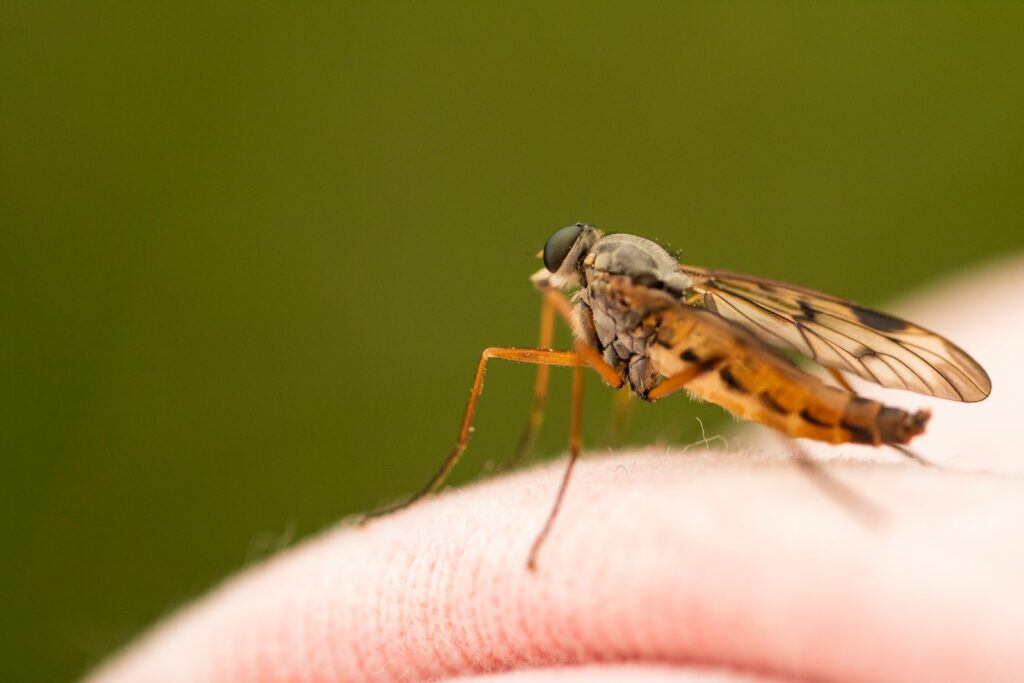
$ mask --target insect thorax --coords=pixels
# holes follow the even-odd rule
[[[677,260],[654,242],[628,234],[603,236],[591,249],[584,260],[584,285],[579,296],[579,315],[584,335],[602,354],[605,360],[619,371],[623,378],[638,395],[645,396],[657,381],[658,371],[649,358],[649,346],[657,331],[659,311],[675,303],[693,287],[690,279],[680,271]],[[641,301],[633,295],[641,288],[645,293]],[[628,282],[630,287],[618,286]]]

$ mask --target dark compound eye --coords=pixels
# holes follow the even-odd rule
[[[559,269],[581,233],[584,226],[578,223],[559,230],[550,236],[544,247],[543,256],[544,265],[550,273]]]

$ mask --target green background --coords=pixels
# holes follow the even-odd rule
[[[1019,4],[541,3],[388,4],[20,3],[0,1],[0,461],[2,465],[0,660],[7,681],[72,680],[152,622],[239,568],[350,513],[386,502],[424,482],[452,444],[478,352],[486,345],[532,345],[539,304],[526,279],[538,265],[533,256],[553,230],[576,220],[656,238],[681,250],[684,260],[794,281],[876,304],[937,277],[1024,246],[1024,6]],[[497,363],[490,372],[473,444],[454,481],[465,481],[509,455],[529,407],[531,371]],[[697,434],[694,415],[717,416],[715,407],[693,408],[681,397],[638,410],[629,441],[685,443]],[[566,372],[556,370],[553,406],[538,446],[539,457],[559,452],[566,436]],[[592,382],[587,441],[602,448],[610,394]]]

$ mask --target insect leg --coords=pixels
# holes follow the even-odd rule
[[[366,514],[365,518],[382,516],[405,508],[437,490],[443,483],[460,458],[466,447],[472,428],[472,421],[478,399],[482,390],[487,361],[493,358],[542,365],[567,366],[581,368],[585,363],[576,352],[556,351],[541,349],[522,349],[503,347],[491,347],[484,350],[477,367],[466,408],[455,446],[436,473],[422,490],[410,497],[397,503]]]
[[[595,348],[581,339],[574,338],[574,348],[587,364],[598,373],[607,384],[617,389],[622,387],[624,380],[618,371],[606,362]],[[546,288],[541,290],[545,298],[565,322],[569,328],[575,332],[576,328],[573,320],[572,305],[569,301],[560,291],[550,288]]]
[[[534,397],[528,421],[521,434],[516,450],[508,463],[507,467],[513,467],[520,463],[529,453],[532,448],[543,419],[543,412],[545,407],[549,383],[550,366],[541,363],[537,368],[534,390]],[[545,296],[542,303],[539,342],[538,347],[542,349],[550,348],[552,344],[554,324],[554,308],[552,302]]]
[[[877,527],[886,519],[884,510],[843,483],[829,474],[827,470],[819,463],[805,453],[796,441],[780,433],[775,432],[793,456],[793,461],[816,485],[855,515],[867,526],[873,528]]]
[[[856,392],[839,370],[829,367],[825,368],[841,388],[852,394],[856,394]]]
[[[546,521],[531,547],[527,562],[527,568],[532,571],[536,569],[536,559],[540,549],[548,535],[558,514],[565,495],[574,466],[579,456],[582,443],[582,410],[584,379],[583,367],[578,366],[573,368],[572,389],[572,408],[569,459],[552,508]]]
[[[610,447],[618,447],[621,443],[628,430],[632,415],[634,405],[633,394],[628,391],[620,391],[615,394],[613,401],[612,419],[608,431],[607,442]]]
[[[697,377],[717,368],[727,359],[723,357],[715,357],[688,366],[681,371],[667,378],[652,389],[645,398],[651,401],[655,401],[665,397],[681,389],[688,383]]]
[[[938,466],[919,455],[912,450],[904,446],[897,444],[886,444],[907,458],[923,466],[938,467]]]

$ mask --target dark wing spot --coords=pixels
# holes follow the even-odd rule
[[[743,393],[748,393],[749,390],[744,386],[733,376],[728,367],[724,367],[719,370],[719,374],[722,380],[731,388],[736,391]]]
[[[801,314],[794,316],[798,320],[813,321],[817,315],[817,311],[806,301],[802,299],[798,299],[797,302],[801,310]]]
[[[853,305],[851,309],[862,324],[879,331],[899,331],[907,329],[907,323],[883,313]]]
[[[698,356],[690,349],[686,349],[680,354],[680,358],[684,361],[691,363],[696,363],[700,360]]]

